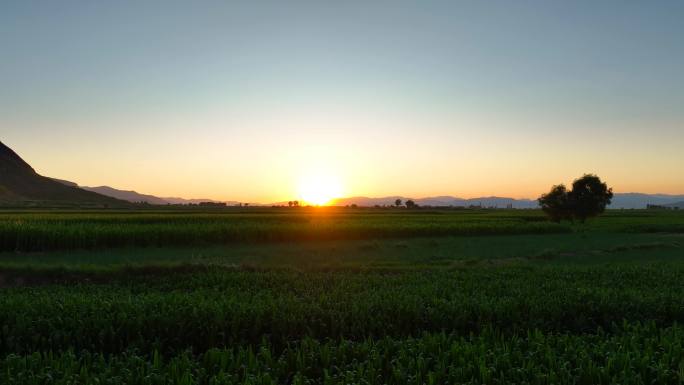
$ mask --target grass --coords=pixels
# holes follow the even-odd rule
[[[684,379],[684,282],[684,240],[678,230],[684,223],[684,213],[637,211],[612,212],[586,224],[551,224],[535,211],[298,210],[256,210],[252,212],[116,212],[0,213],[5,251],[0,254],[0,384],[134,383],[143,384],[441,384],[446,383],[609,384],[682,383]],[[166,236],[185,234],[171,243]]]
[[[332,241],[420,237],[517,235],[536,234],[558,234],[574,232],[605,233],[681,233],[684,226],[684,216],[678,212],[621,211],[611,212],[587,224],[558,224],[546,221],[541,212],[528,210],[413,210],[359,210],[335,208],[302,208],[298,209],[259,209],[249,212],[242,210],[213,211],[208,213],[188,211],[74,212],[0,212],[0,251],[39,251],[122,248],[129,247],[176,247],[289,242]]]
[[[66,352],[7,356],[0,364],[5,370],[0,373],[0,381],[7,384],[84,383],[173,384],[311,384],[449,384],[454,383],[477,384],[643,384],[647,383],[676,384],[682,382],[684,353],[682,342],[683,329],[678,326],[660,329],[652,324],[625,325],[618,333],[608,334],[602,332],[593,335],[551,334],[533,330],[523,336],[505,336],[489,329],[476,336],[457,336],[440,333],[425,333],[416,338],[400,339],[387,338],[358,341],[343,340],[323,342],[307,338],[276,353],[270,344],[262,343],[253,348],[212,349],[197,356],[187,353],[164,357],[156,352],[148,356],[131,353],[109,356],[99,354]]]
[[[269,213],[255,213],[231,212],[207,214],[197,213],[164,213],[148,212],[108,214],[56,213],[6,214],[0,215],[0,251],[38,251],[111,248],[115,247],[186,246],[192,245],[314,241],[323,240],[376,239],[386,238],[467,235],[536,234],[570,232],[568,226],[538,220],[540,215],[494,215],[490,213],[428,212],[391,211],[380,214],[370,214],[364,211],[345,212],[340,210],[320,208],[295,210],[274,210]]]
[[[283,268],[303,270],[371,269],[395,269],[412,270],[430,268],[448,268],[459,264],[485,261],[514,260],[527,263],[595,263],[602,261],[613,263],[676,259],[681,255],[684,239],[673,234],[655,234],[609,233],[583,231],[557,234],[532,234],[512,235],[423,237],[394,239],[390,238],[355,240],[329,240],[302,242],[274,242],[165,247],[131,247],[87,250],[62,250],[46,252],[0,252],[0,270],[23,268],[61,268],[71,270],[96,270],[153,266],[205,265],[229,267],[264,268]]]
[[[66,279],[45,285],[5,288],[0,303],[0,323],[3,327],[0,343],[0,353],[70,350],[119,353],[132,348],[147,352],[157,349],[169,354],[189,349],[199,352],[212,348],[258,343],[264,339],[281,345],[307,337],[320,339],[398,337],[414,336],[422,332],[443,332],[467,335],[490,327],[503,332],[516,333],[537,329],[547,332],[568,332],[587,333],[624,322],[652,321],[663,326],[684,321],[684,287],[681,283],[684,267],[681,261],[614,268],[610,266],[497,266],[409,272],[300,272],[284,270],[244,271],[209,268],[127,271],[101,276],[76,276],[77,280]]]

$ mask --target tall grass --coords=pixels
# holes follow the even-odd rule
[[[165,358],[156,352],[148,356],[131,353],[109,356],[84,352],[78,355],[74,352],[10,355],[0,360],[0,382],[7,384],[178,384],[265,384],[482,384],[679,384],[684,378],[684,328],[676,326],[660,330],[652,324],[623,324],[620,332],[611,336],[600,331],[593,335],[548,334],[535,330],[521,336],[507,336],[490,329],[477,336],[460,336],[442,333],[425,333],[415,338],[399,339],[318,341],[308,338],[277,351],[266,341],[254,347],[237,347],[225,349],[214,349],[195,355],[185,352]]]
[[[232,272],[212,271],[151,276],[119,277],[117,281],[105,284],[55,285],[0,290],[0,353],[65,350],[70,349],[117,353],[133,348],[147,352],[156,349],[168,354],[190,349],[198,352],[217,347],[259,343],[264,338],[281,345],[306,337],[321,339],[353,339],[414,336],[418,333],[444,331],[461,335],[479,332],[488,327],[514,334],[534,329],[548,331],[581,333],[620,324],[623,320],[650,321],[665,325],[684,321],[684,287],[681,283],[684,265],[670,264],[666,268],[658,265],[622,267],[616,270],[609,267],[497,268],[405,273],[401,274],[336,272],[332,273],[277,271]]]
[[[101,213],[85,214],[0,214],[0,251],[42,251],[142,246],[170,246],[253,242],[300,241],[462,235],[539,234],[571,231],[568,226],[541,221],[530,221],[521,216],[406,214],[402,215],[392,214],[379,215],[357,214],[320,214],[305,212],[300,214],[259,213],[255,214],[105,214]]]
[[[602,253],[648,253],[666,244],[675,258],[663,262],[573,264],[569,255],[565,264],[537,263],[502,265],[444,265],[441,269],[336,270],[239,269],[197,264],[156,267],[142,264],[132,268],[40,268],[0,269],[0,384],[448,384],[607,384],[684,383],[684,289],[684,262],[676,258],[679,243],[667,234],[667,242],[601,246]],[[683,215],[644,212],[626,213],[612,212],[588,224],[560,225],[547,222],[539,212],[513,211],[411,212],[399,210],[358,211],[275,210],[250,213],[0,213],[0,251],[43,251],[148,246],[361,239],[450,235],[535,234],[576,231],[573,241],[588,242],[587,232],[677,231],[684,222]],[[529,243],[549,237],[528,236]],[[631,234],[616,237],[621,243]],[[483,238],[490,243],[502,238]],[[410,261],[424,261],[421,255]]]

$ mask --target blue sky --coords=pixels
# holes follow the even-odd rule
[[[296,194],[298,174],[330,173],[342,180],[347,195],[484,195],[535,196],[553,183],[566,182],[584,172],[597,172],[618,190],[682,193],[684,154],[684,2],[591,1],[498,1],[231,2],[143,1],[89,2],[6,1],[0,7],[0,139],[17,150],[42,173],[88,185],[106,184],[157,194],[267,201],[285,199]]]

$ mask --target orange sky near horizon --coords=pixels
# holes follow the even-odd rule
[[[641,159],[654,161],[625,165],[623,158],[594,159],[601,152],[600,145],[560,156],[542,143],[533,151],[518,150],[520,144],[500,143],[496,146],[489,142],[491,150],[482,151],[438,149],[445,143],[416,146],[410,143],[389,143],[387,149],[374,148],[373,142],[341,143],[337,146],[302,146],[294,152],[296,144],[285,139],[274,148],[261,151],[240,151],[239,147],[221,146],[221,141],[187,141],[183,143],[170,143],[162,140],[154,147],[142,150],[142,146],[131,146],[132,153],[120,157],[119,142],[110,145],[76,146],[47,140],[39,143],[9,137],[6,144],[12,147],[40,173],[47,176],[70,180],[84,186],[104,185],[164,197],[200,198],[257,203],[270,203],[301,199],[300,184],[303,175],[326,175],[339,181],[342,197],[360,196],[377,197],[399,195],[414,198],[448,195],[464,198],[488,196],[502,196],[516,198],[536,198],[553,184],[562,183],[568,184],[586,172],[596,173],[618,192],[632,192],[678,194],[684,193],[684,180],[677,177],[678,149],[665,145]],[[664,160],[671,168],[661,167]]]

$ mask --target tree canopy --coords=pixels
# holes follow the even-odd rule
[[[613,196],[612,189],[597,176],[593,174],[586,174],[572,182],[572,188],[569,192],[564,184],[553,186],[549,193],[542,195],[538,200],[543,211],[549,216],[551,220],[558,222],[562,220],[572,220],[576,219],[583,222],[588,218],[596,216],[604,212],[607,205],[609,205]]]

